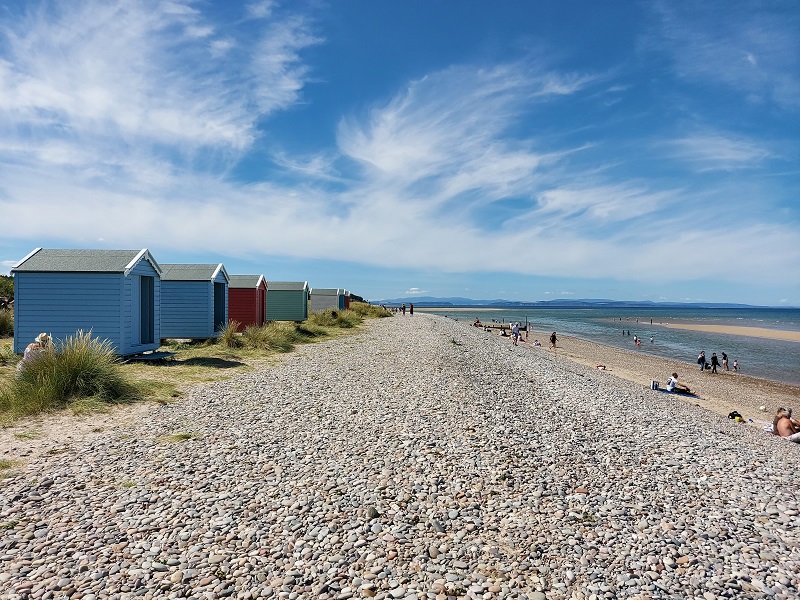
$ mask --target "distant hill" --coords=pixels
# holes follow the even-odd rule
[[[374,304],[396,305],[413,303],[415,307],[424,308],[535,308],[597,308],[601,307],[612,308],[663,308],[676,307],[699,308],[765,308],[746,304],[732,303],[691,303],[669,302],[635,301],[624,301],[604,299],[558,299],[543,301],[513,301],[500,299],[490,300],[480,300],[458,297],[450,297],[440,298],[428,296],[411,297],[377,300],[370,301]]]

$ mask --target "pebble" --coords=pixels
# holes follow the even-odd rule
[[[181,597],[443,599],[451,597],[601,600],[606,598],[731,597],[797,598],[800,584],[794,474],[800,447],[777,443],[754,428],[737,427],[702,409],[568,361],[545,349],[519,346],[509,353],[508,341],[451,319],[422,314],[370,321],[362,333],[300,348],[276,362],[226,381],[195,386],[178,402],[153,408],[145,422],[109,430],[28,465],[24,472],[5,478],[0,493],[0,598],[177,598]],[[170,433],[193,431],[191,441],[164,443]]]

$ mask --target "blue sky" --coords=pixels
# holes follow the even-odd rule
[[[312,287],[343,287],[371,299],[423,295],[526,300],[591,297],[634,300],[713,301],[800,306],[800,2],[786,1],[542,2],[411,1],[267,2],[148,0],[49,2],[0,0],[0,271],[5,272],[34,248],[149,248],[159,262],[223,262],[231,273],[262,273],[271,280],[307,280]]]

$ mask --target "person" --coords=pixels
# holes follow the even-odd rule
[[[738,361],[739,360],[735,359],[733,365],[733,371],[736,372],[738,371]]]
[[[556,348],[557,342],[557,338],[555,330],[551,335],[550,338],[550,342],[551,348],[555,350]]]
[[[473,326],[477,327],[481,327],[482,325],[480,321],[479,317],[476,317],[475,321],[473,324]]]
[[[800,425],[792,417],[792,408],[787,408],[779,407],[773,421],[773,433],[790,441],[800,443]]]
[[[519,323],[515,323],[511,325],[512,341],[515,346],[518,345],[519,337]]]
[[[705,352],[701,351],[698,357],[697,362],[700,366],[700,371],[704,371],[706,367],[706,362]]]
[[[17,377],[23,372],[25,368],[40,358],[49,346],[51,340],[49,335],[43,332],[36,336],[33,342],[27,345],[23,353],[23,357],[17,366]]]
[[[712,353],[711,360],[711,372],[713,373],[717,373],[717,368],[720,364],[717,356],[716,353]]]
[[[651,344],[655,343],[654,342],[654,337],[651,336],[650,341]]]
[[[633,337],[633,342],[636,346],[637,344],[638,338],[635,334]]]
[[[674,372],[667,382],[666,387],[667,391],[674,393],[692,395],[692,393],[689,387],[683,384],[678,382],[678,374]]]
[[[410,316],[413,316],[414,312],[414,308],[413,303],[410,303],[409,308],[409,312]]]
[[[404,317],[406,312],[406,307],[405,303],[402,303],[401,308],[401,312]]]
[[[533,344],[536,348],[537,347],[541,346],[541,344],[538,339],[535,339]]]
[[[727,353],[723,352],[721,353],[722,359],[722,366],[725,371],[729,371],[728,362],[728,358]]]

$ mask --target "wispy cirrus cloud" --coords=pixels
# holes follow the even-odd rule
[[[146,1],[137,3],[121,2],[84,2],[58,5],[58,11],[29,11],[0,31],[8,49],[0,65],[0,108],[8,117],[0,122],[5,134],[13,136],[15,123],[35,128],[37,139],[64,139],[89,138],[95,147],[99,138],[115,138],[122,144],[158,144],[185,151],[205,147],[242,151],[253,142],[255,121],[296,102],[307,73],[297,56],[301,50],[316,41],[301,20],[291,19],[270,23],[260,32],[258,46],[268,55],[249,53],[245,56],[236,50],[229,31],[219,31],[190,3]],[[245,76],[232,79],[230,72],[240,73],[245,58]]]
[[[660,2],[652,4],[657,26],[644,43],[644,47],[666,53],[671,59],[675,72],[681,77],[699,84],[717,83],[740,93],[753,102],[773,102],[785,109],[796,110],[800,107],[800,38],[797,33],[800,28],[800,15],[792,3],[774,3],[771,7],[749,3],[722,2],[685,3]]]
[[[666,141],[663,143],[670,158],[690,163],[696,171],[718,170],[727,171],[739,169],[758,168],[762,162],[774,157],[773,153],[767,148],[765,142],[713,131],[706,131]]]
[[[528,109],[527,103],[533,98],[576,93],[595,79],[590,76],[579,76],[529,73],[520,65],[510,64],[487,69],[456,67],[433,73],[411,83],[408,88],[386,105],[373,109],[368,120],[343,119],[338,128],[338,144],[344,154],[375,169],[383,178],[399,178],[411,185],[433,174],[455,173],[464,165],[492,154],[497,162],[516,154],[511,163],[521,164],[524,172],[531,170],[527,160],[521,160],[513,141],[501,141],[522,113]],[[527,141],[521,140],[518,146],[524,146]]]

